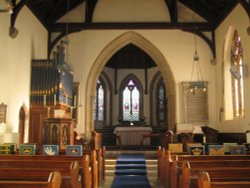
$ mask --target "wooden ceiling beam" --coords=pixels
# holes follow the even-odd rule
[[[165,0],[165,2],[168,8],[169,13],[170,11],[171,22],[177,22],[178,20],[178,15],[177,4],[177,0]]]
[[[215,18],[213,14],[210,13],[212,12],[207,12],[207,9],[201,7],[204,7],[202,3],[198,1],[192,0],[193,1],[187,0],[180,0],[178,1],[184,5],[203,18],[209,22],[212,22],[214,19]]]
[[[232,0],[232,2],[231,0],[229,4],[228,4],[226,9],[224,9],[224,12],[222,12],[215,22],[214,25],[216,29],[223,21],[227,16],[235,7],[239,2],[239,0]]]
[[[194,30],[194,24],[198,30],[203,31],[213,31],[214,29],[214,25],[210,23],[204,22],[205,23],[197,22],[199,23],[184,22],[180,23],[180,22],[176,23],[168,22],[149,22],[133,23],[129,23],[126,22],[122,23],[70,23],[68,24],[69,30],[69,32],[71,32],[83,30],[95,30],[104,29],[102,30],[109,29],[160,29],[173,29],[190,30]],[[67,23],[54,23],[49,26],[49,31],[52,32],[61,32],[65,30],[66,24]]]
[[[91,23],[92,21],[94,10],[97,3],[97,0],[86,0],[86,6],[85,19],[86,23]]]
[[[27,6],[33,13],[45,28],[48,30],[49,23],[48,22],[48,21],[44,16],[39,10],[33,3],[32,0],[29,0],[26,4]]]
[[[61,5],[57,7],[57,11],[52,17],[51,15],[50,22],[51,23],[52,23],[56,21],[63,16],[67,14],[67,5],[66,7],[65,3],[62,3]],[[80,1],[76,1],[70,2],[69,11],[69,12],[71,11],[85,1],[83,0],[78,0]]]

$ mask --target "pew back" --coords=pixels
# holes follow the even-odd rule
[[[184,161],[182,167],[182,180],[180,186],[180,187],[184,188],[188,188],[192,187],[193,188],[198,187],[198,176],[199,172],[203,170],[208,172],[210,176],[210,179],[212,179],[215,181],[224,181],[235,180],[240,181],[238,180],[245,181],[250,181],[250,176],[249,178],[250,171],[250,167],[231,167],[233,166],[227,167],[212,167],[210,164],[207,168],[206,166],[200,167],[191,167],[190,163],[188,161]]]
[[[60,172],[56,171],[54,171],[49,174],[48,178],[43,181],[42,180],[34,181],[15,181],[11,180],[7,181],[0,181],[0,188],[7,188],[5,187],[12,188],[39,188],[60,188],[61,186],[61,177]]]
[[[204,161],[204,163],[205,165],[207,161],[220,161],[229,160],[233,161],[238,160],[250,160],[250,155],[219,155],[215,156],[209,155],[198,155],[200,156],[189,155],[183,154],[185,155],[179,154],[174,154],[171,156],[167,156],[170,158],[171,166],[171,175],[170,173],[171,179],[171,188],[176,188],[180,187],[179,181],[180,182],[182,182],[181,178],[182,174],[182,162],[185,161],[190,161],[188,162],[195,161]]]
[[[201,188],[249,188],[250,186],[250,181],[219,181],[215,182],[210,180],[210,177],[208,172],[206,171],[200,171],[199,174],[198,183],[198,187]]]

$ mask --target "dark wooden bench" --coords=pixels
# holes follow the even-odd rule
[[[211,179],[208,172],[206,171],[200,171],[198,175],[198,187],[201,188],[249,188],[250,186],[250,181],[229,181],[231,180],[224,181],[220,180],[219,182],[218,180],[216,181],[211,180]]]
[[[235,181],[233,180],[242,181],[250,181],[250,175],[249,177],[250,171],[250,167],[248,166],[249,167],[238,166],[238,163],[231,162],[231,165],[235,164],[235,166],[227,166],[226,162],[222,161],[220,162],[226,165],[225,166],[221,166],[220,167],[219,162],[214,163],[217,165],[213,166],[213,162],[208,162],[208,163],[207,167],[204,162],[204,166],[197,166],[197,164],[192,166],[189,162],[190,161],[184,161],[182,165],[182,178],[180,186],[182,188],[198,188],[198,175],[200,171],[206,171],[209,173],[210,177],[213,181]],[[228,163],[230,163],[229,160]]]
[[[48,177],[51,171],[59,171],[61,175],[62,183],[61,187],[66,188],[81,188],[82,186],[82,179],[80,175],[79,177],[79,165],[77,161],[73,161],[71,164],[66,167],[59,167],[61,166],[55,167],[47,167],[33,166],[28,166],[30,167],[25,166],[25,162],[22,166],[20,164],[19,167],[12,166],[8,167],[1,167],[0,170],[0,180],[6,180],[4,181],[11,180],[33,180],[37,181],[42,180],[46,180]],[[13,163],[15,163],[14,160]]]
[[[182,171],[182,162],[185,161],[200,161],[219,160],[250,160],[250,155],[223,155],[219,156],[205,155],[196,156],[190,155],[185,155],[179,154],[177,155],[173,155],[170,160],[171,160],[170,165],[171,165],[170,169],[171,171],[170,176],[171,176],[170,180],[171,184],[171,188],[176,188],[180,187],[179,184]]]
[[[161,185],[162,186],[168,188],[171,186],[171,172],[173,159],[172,158],[176,155],[187,155],[187,152],[179,153],[173,153],[168,150],[167,150],[164,148],[159,147],[157,150],[158,162],[158,175]]]
[[[47,175],[47,179],[34,181],[26,180],[19,181],[17,180],[1,180],[0,183],[0,188],[61,188],[61,176],[60,172],[56,171],[54,171],[50,173],[48,177]]]
[[[64,155],[52,156],[34,155],[30,156],[23,156],[18,154],[12,155],[0,155],[0,164],[2,160],[3,161],[7,161],[9,160],[16,161],[21,161],[25,164],[31,162],[29,161],[33,161],[33,164],[40,161],[48,161],[49,164],[52,164],[49,161],[57,161],[58,164],[64,166],[68,163],[69,164],[73,161],[78,161],[80,170],[80,174],[82,175],[82,186],[88,188],[96,188],[97,186],[97,174],[98,176],[97,167],[96,152],[94,151],[90,151],[92,152],[85,153],[81,156],[68,156]]]

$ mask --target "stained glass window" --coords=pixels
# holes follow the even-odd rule
[[[104,121],[104,90],[103,85],[98,79],[97,85],[96,96],[95,107],[94,116],[94,120],[100,121]]]
[[[237,31],[235,31],[233,39],[233,42],[231,52],[231,65],[237,72],[239,76],[233,76],[232,80],[233,96],[234,118],[235,117],[243,117],[244,115],[244,89],[243,70],[243,49],[241,44],[241,40],[239,36]]]
[[[139,105],[140,97],[140,93],[134,81],[132,80],[133,79],[129,80],[124,90],[123,91],[123,98],[122,102],[123,106],[123,121],[139,121],[140,103]]]
[[[166,114],[167,110],[167,104],[166,95],[165,86],[163,80],[164,79],[161,79],[158,84],[157,91],[156,90],[157,94],[157,106],[156,115],[158,123],[161,126],[166,126],[167,118]]]

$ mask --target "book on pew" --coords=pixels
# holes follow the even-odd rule
[[[218,145],[218,143],[203,143],[203,144],[205,147],[205,153],[208,154],[209,154],[209,145]]]
[[[183,152],[183,144],[179,143],[170,143],[172,144],[168,144],[168,150],[174,153],[179,153]]]
[[[20,155],[36,155],[37,148],[36,144],[21,144],[19,150]]]
[[[230,154],[231,150],[231,146],[236,146],[239,144],[235,143],[223,143],[224,151],[225,154]]]
[[[244,143],[245,149],[246,147],[246,152],[249,152],[250,150],[250,144],[248,143]]]
[[[13,145],[14,149],[14,152],[18,151],[17,150],[17,143],[5,143],[2,145],[8,145],[6,146]]]
[[[59,155],[59,145],[43,145],[43,155],[48,156],[55,156]]]
[[[231,146],[230,149],[230,154],[233,155],[245,155],[246,153],[246,149],[244,145],[238,145],[236,146]]]
[[[194,155],[198,156],[199,155],[204,155],[205,153],[205,148],[202,144],[198,143],[194,144],[187,144],[187,151],[189,154],[190,155]]]
[[[7,155],[14,154],[14,145],[0,145],[0,154],[3,155]]]
[[[208,154],[211,155],[224,155],[225,153],[224,154],[224,149],[223,145],[209,145],[208,148]]]
[[[66,148],[66,155],[69,156],[82,156],[83,152],[82,149],[82,145],[67,145]]]

